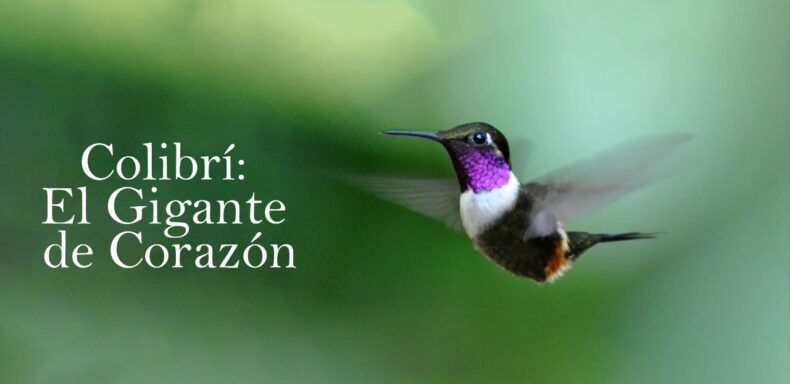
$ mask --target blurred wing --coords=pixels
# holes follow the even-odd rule
[[[444,222],[455,230],[462,231],[462,226],[460,216],[460,190],[456,179],[429,179],[390,177],[366,176],[350,176],[345,178],[358,187],[379,197],[407,208],[413,211]]]
[[[531,224],[526,236],[531,237],[544,236],[556,230],[557,222],[568,223],[611,203],[634,190],[649,184],[657,179],[661,166],[684,144],[691,140],[692,136],[685,134],[654,136],[628,141],[583,160],[575,162],[536,179],[526,185],[526,191],[535,201],[533,210],[530,216]]]

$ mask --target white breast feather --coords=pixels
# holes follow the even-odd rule
[[[499,218],[506,212],[515,206],[519,193],[520,184],[516,177],[511,173],[508,183],[499,188],[489,191],[483,191],[476,194],[473,190],[469,189],[462,193],[460,199],[460,212],[463,226],[465,231],[468,236],[474,238],[482,232],[490,225]]]

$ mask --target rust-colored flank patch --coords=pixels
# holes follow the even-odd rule
[[[560,238],[557,242],[555,249],[554,254],[547,264],[544,269],[544,273],[547,280],[553,280],[558,273],[562,273],[567,267],[570,261],[566,259],[565,254],[566,247],[564,245],[564,239]]]

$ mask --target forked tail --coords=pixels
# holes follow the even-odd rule
[[[570,241],[571,257],[572,259],[576,259],[584,252],[591,247],[599,243],[610,242],[644,239],[649,239],[656,238],[657,234],[653,233],[633,232],[614,234],[595,234],[583,232],[568,232],[568,236]]]
[[[653,233],[631,232],[626,233],[614,234],[601,234],[597,235],[599,239],[597,242],[610,242],[630,240],[643,239],[649,239],[656,238],[657,234]]]

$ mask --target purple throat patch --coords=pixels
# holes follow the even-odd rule
[[[483,151],[473,150],[460,157],[460,161],[469,179],[468,184],[475,194],[484,191],[490,191],[503,186],[508,183],[510,176],[510,168],[506,161],[500,158],[492,151]]]

